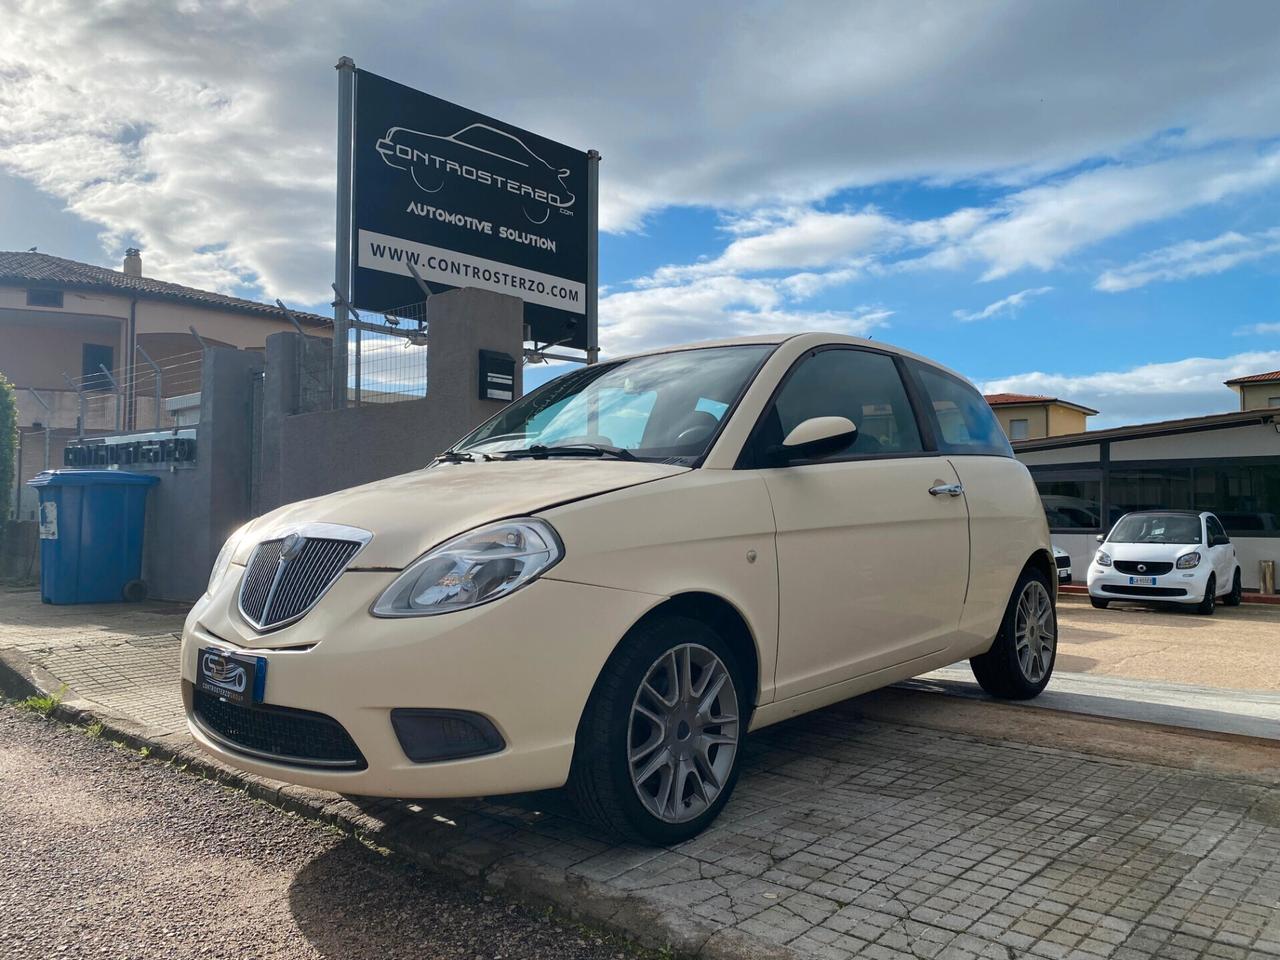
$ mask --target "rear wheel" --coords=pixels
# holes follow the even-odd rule
[[[1091,596],[1090,599],[1091,605],[1095,608],[1104,610],[1108,608],[1110,601],[1103,599],[1096,598]]]
[[[741,675],[729,645],[705,623],[673,615],[650,621],[633,631],[605,668],[580,722],[568,788],[584,814],[616,834],[634,841],[664,845],[680,843],[702,831],[719,813],[731,795],[738,776],[741,739],[746,729],[746,678]]]
[[[1197,607],[1197,612],[1206,615],[1211,615],[1215,612],[1216,604],[1216,576],[1211,574],[1207,582],[1204,597]]]
[[[1223,599],[1223,604],[1227,606],[1239,606],[1242,600],[1242,593],[1241,572],[1239,566],[1234,570],[1232,589]]]
[[[1056,658],[1057,629],[1056,616],[1048,581],[1040,570],[1027,568],[1018,580],[995,641],[988,652],[969,660],[977,681],[989,695],[1004,699],[1029,699],[1038,695],[1048,683]]]

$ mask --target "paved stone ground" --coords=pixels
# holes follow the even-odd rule
[[[870,719],[857,699],[763,731],[749,740],[739,790],[716,826],[692,842],[666,851],[616,846],[579,823],[559,793],[470,802],[346,800],[318,795],[326,813],[355,823],[388,847],[504,886],[598,905],[590,914],[643,934],[646,929],[709,955],[756,955],[769,944],[797,957],[1052,958],[1279,958],[1280,946],[1280,777],[1224,775],[1082,753],[1046,744],[991,738]],[[163,614],[128,608],[18,612],[12,594],[2,594],[0,638],[14,634],[23,651],[86,696],[95,678],[105,706],[174,694],[171,625]],[[108,682],[105,665],[119,666],[134,657],[122,674],[152,670],[132,689]],[[1011,723],[1041,711],[1008,710]],[[132,634],[111,617],[116,611],[130,619]],[[300,796],[296,788],[283,788],[279,800]]]
[[[65,683],[73,693],[164,734],[186,730],[178,687],[180,634],[188,606],[171,603],[58,605],[42,604],[38,589],[0,588],[0,650],[13,650]]]

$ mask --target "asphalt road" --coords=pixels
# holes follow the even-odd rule
[[[0,956],[9,959],[70,957],[379,958],[631,958],[644,955],[623,944],[558,922],[485,892],[387,858],[328,828],[289,815],[245,796],[10,706],[0,705]]]

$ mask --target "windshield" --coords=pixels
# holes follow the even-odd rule
[[[1124,517],[1118,522],[1108,538],[1109,543],[1151,543],[1196,544],[1201,543],[1201,525],[1199,516],[1160,514],[1137,514]]]
[[[498,455],[539,448],[582,447],[582,455],[590,455],[589,444],[626,450],[637,459],[694,461],[705,453],[724,418],[774,345],[741,345],[726,347],[693,349],[588,366],[557,378],[519,400],[459,443],[455,451]]]

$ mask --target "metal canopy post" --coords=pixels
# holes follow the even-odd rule
[[[46,418],[43,433],[44,446],[43,469],[48,471],[50,458],[50,429],[53,412],[52,406],[34,388],[27,388],[30,393],[46,412]]]
[[[335,409],[345,408],[348,382],[347,350],[348,328],[348,309],[351,281],[352,260],[351,237],[352,215],[352,157],[354,141],[354,97],[356,76],[354,60],[344,55],[335,66],[338,72],[337,197],[335,271],[334,287],[338,295],[334,305],[332,404]]]
[[[588,231],[586,293],[587,362],[591,365],[599,360],[598,326],[598,200],[600,152],[592,149],[587,151]]]
[[[154,418],[156,431],[160,430],[161,422],[162,392],[162,380],[163,376],[161,368],[149,355],[141,345],[135,344],[135,349],[152,369],[155,377],[155,411]]]
[[[103,364],[99,364],[98,368],[106,378],[116,395],[115,414],[116,426],[115,428],[117,433],[122,432],[123,396],[123,391],[119,384],[108,369]]]
[[[77,427],[77,436],[78,440],[83,440],[84,436],[84,423],[86,410],[84,392],[82,386],[72,379],[67,373],[63,372],[62,375],[66,381],[77,394],[78,404]]]

